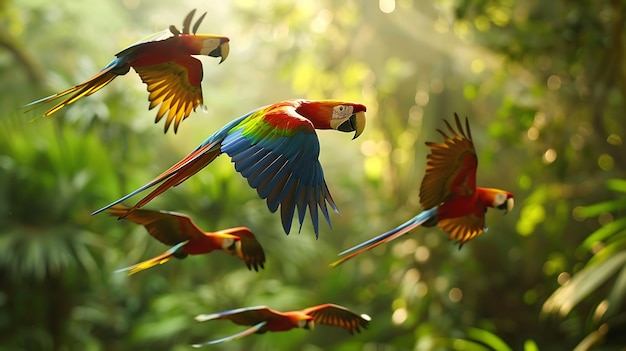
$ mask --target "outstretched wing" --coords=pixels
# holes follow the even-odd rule
[[[310,121],[298,115],[292,105],[272,105],[270,109],[263,109],[256,112],[231,131],[222,144],[222,151],[230,156],[235,165],[235,169],[247,179],[250,186],[256,189],[260,197],[267,200],[267,206],[271,212],[275,212],[280,204],[283,230],[289,234],[294,214],[297,206],[300,230],[308,207],[316,236],[319,232],[318,219],[318,206],[330,226],[327,203],[337,212],[336,206],[328,190],[321,165],[319,161],[320,144],[313,125]]]
[[[114,56],[121,57],[133,52],[139,47],[145,44],[161,41],[174,37],[176,35],[169,29],[168,29],[152,34],[138,41],[119,52]]]
[[[471,240],[483,232],[485,227],[485,222],[484,211],[482,215],[479,216],[472,214],[461,217],[458,217],[439,220],[438,225],[440,228],[449,234],[449,240],[454,240],[460,244],[459,248],[466,242]]]
[[[238,253],[239,258],[243,259],[249,269],[253,268],[256,272],[259,268],[264,268],[265,256],[263,248],[249,228],[243,227],[239,227],[235,228],[232,228],[220,231],[217,233],[224,233],[238,236],[240,239],[239,244],[241,245],[241,249]]]
[[[466,118],[465,131],[457,114],[455,114],[456,130],[445,120],[449,135],[439,129],[438,132],[445,138],[443,143],[426,142],[426,145],[430,148],[431,152],[427,157],[426,173],[420,186],[420,202],[423,208],[428,209],[439,205],[454,196],[465,196],[474,193],[476,189],[477,158],[471,136],[468,120]]]
[[[149,93],[150,109],[152,109],[161,103],[154,122],[160,121],[166,115],[164,130],[166,133],[172,121],[174,124],[174,131],[177,132],[178,127],[182,120],[186,119],[195,108],[203,102],[201,83],[203,74],[202,69],[202,65],[200,61],[190,56],[177,56],[172,61],[146,66],[133,66],[133,67],[147,87]]]
[[[359,315],[342,306],[331,304],[325,304],[311,307],[302,310],[302,313],[312,316],[316,323],[328,325],[343,328],[347,330],[351,335],[355,332],[359,333],[361,328],[367,328],[370,321],[370,317],[366,315]]]
[[[144,226],[152,236],[164,244],[171,246],[175,245],[185,240],[203,238],[202,230],[196,226],[188,216],[174,212],[164,211],[142,210],[139,209],[129,212],[131,208],[121,204],[117,204],[106,210],[110,215],[119,217]]]

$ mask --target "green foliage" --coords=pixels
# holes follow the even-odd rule
[[[543,314],[557,314],[563,317],[568,316],[574,308],[582,304],[584,300],[592,300],[595,307],[593,311],[589,312],[591,332],[577,345],[581,349],[587,349],[602,343],[608,332],[623,328],[624,305],[624,297],[626,293],[626,225],[623,217],[618,217],[599,228],[588,236],[579,247],[579,252],[590,252],[594,255],[587,261],[583,268],[578,271],[564,284],[553,293],[545,302],[542,309]],[[624,212],[624,197],[619,195],[616,199],[591,205],[577,209],[576,214],[582,218],[594,217]],[[626,192],[626,182],[621,179],[608,179],[607,188],[618,193]]]

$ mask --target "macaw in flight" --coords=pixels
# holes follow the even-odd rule
[[[367,328],[371,319],[368,315],[364,314],[359,315],[342,306],[331,304],[323,304],[298,311],[282,312],[276,311],[265,306],[260,306],[235,309],[213,314],[202,314],[195,317],[198,322],[219,319],[229,319],[234,323],[240,325],[253,326],[242,332],[216,340],[192,345],[193,347],[198,348],[203,346],[225,342],[241,338],[254,333],[276,332],[287,331],[296,328],[301,328],[313,331],[315,323],[323,324],[346,329],[351,334],[360,333],[360,328]]]
[[[426,210],[396,228],[342,252],[338,255],[350,254],[330,264],[334,267],[360,254],[408,233],[412,231],[421,225],[427,227],[437,225],[444,231],[449,233],[449,240],[456,240],[460,248],[463,244],[481,234],[485,229],[485,213],[489,207],[504,210],[506,214],[514,208],[514,199],[511,193],[500,189],[476,187],[477,156],[472,139],[468,119],[465,120],[465,132],[457,114],[455,114],[456,130],[444,119],[449,135],[440,130],[436,130],[443,136],[444,143],[425,142],[431,152],[427,157],[426,172],[420,187],[420,204]]]
[[[149,110],[161,104],[156,117],[155,124],[167,114],[164,127],[166,133],[173,120],[175,134],[181,121],[188,117],[192,110],[203,103],[201,83],[203,76],[202,63],[191,55],[207,55],[213,57],[221,57],[220,64],[227,58],[229,51],[229,38],[211,34],[195,34],[206,13],[201,16],[190,31],[191,21],[195,12],[194,8],[183,21],[182,33],[173,25],[168,29],[150,36],[132,45],[116,54],[116,58],[103,69],[86,81],[60,93],[35,101],[26,105],[30,110],[42,104],[63,99],[45,112],[42,116],[48,116],[84,97],[92,94],[104,87],[118,76],[127,74],[131,67],[138,73],[141,79],[147,86],[150,104]]]
[[[234,164],[235,170],[247,179],[249,185],[257,191],[260,199],[266,199],[269,210],[274,213],[280,205],[281,220],[285,233],[289,234],[296,207],[301,229],[308,207],[316,236],[318,236],[318,206],[330,226],[327,202],[333,210],[338,211],[325,182],[322,166],[319,161],[320,145],[315,129],[332,129],[344,132],[355,132],[353,139],[361,134],[365,126],[365,106],[357,103],[334,100],[287,100],[254,110],[232,121],[213,134],[179,162],[145,185],[114,202],[96,211],[92,215],[96,214],[158,184],[158,186],[120,217],[122,218],[144,205],[168,189],[180,184],[208,165],[222,153],[226,153]]]
[[[168,261],[173,257],[181,259],[191,255],[206,254],[216,250],[223,251],[244,261],[248,268],[256,271],[260,268],[264,268],[265,256],[264,251],[252,232],[246,227],[231,228],[215,232],[204,232],[186,215],[168,211],[136,210],[124,216],[125,219],[144,226],[153,237],[163,243],[172,247],[164,253],[148,260],[116,271],[117,272],[127,271],[130,275]],[[119,204],[106,210],[110,215],[119,217],[127,213],[130,208]]]

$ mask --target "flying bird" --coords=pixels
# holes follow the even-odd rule
[[[227,58],[229,51],[229,38],[211,34],[195,34],[206,13],[204,13],[190,30],[191,23],[195,10],[192,10],[183,21],[182,32],[173,25],[168,29],[150,36],[130,46],[116,54],[116,58],[103,69],[86,81],[62,92],[33,102],[24,106],[29,111],[40,105],[56,101],[55,105],[46,111],[42,116],[48,116],[84,97],[92,94],[104,87],[118,76],[127,74],[132,66],[146,85],[149,93],[150,110],[160,104],[155,123],[159,122],[166,115],[164,129],[165,133],[173,121],[175,134],[181,122],[199,105],[203,103],[201,83],[203,76],[202,63],[191,55],[207,55],[213,57],[221,57],[220,64]]]
[[[301,228],[308,208],[316,236],[318,236],[318,206],[330,226],[327,203],[333,210],[338,211],[326,184],[322,167],[319,161],[320,145],[315,129],[332,129],[344,132],[355,132],[353,139],[361,134],[365,126],[365,106],[360,104],[335,100],[287,100],[254,110],[232,121],[217,131],[184,158],[147,184],[114,202],[92,213],[96,214],[158,184],[158,186],[120,217],[122,217],[143,206],[166,190],[183,182],[208,165],[222,153],[226,153],[234,164],[235,170],[247,179],[249,185],[257,191],[260,198],[266,200],[269,211],[276,212],[280,204],[281,221],[285,232],[289,234],[296,207]]]
[[[410,232],[420,226],[431,226],[438,225],[440,229],[449,233],[449,240],[455,240],[460,246],[482,233],[485,229],[485,214],[488,208],[494,208],[510,212],[514,206],[514,199],[512,194],[504,190],[492,188],[476,187],[477,157],[471,134],[468,119],[465,120],[465,131],[457,114],[455,114],[456,131],[448,121],[444,120],[449,134],[441,130],[437,130],[443,137],[443,143],[425,142],[431,152],[427,157],[426,172],[420,187],[420,203],[425,210],[416,216],[396,228],[342,252],[338,255],[348,255],[330,264],[334,267],[362,253]]]
[[[227,319],[238,325],[253,326],[242,332],[216,340],[192,345],[197,348],[204,346],[238,339],[254,333],[277,332],[287,331],[296,328],[301,328],[313,331],[315,323],[344,328],[351,334],[360,333],[360,328],[367,328],[371,318],[366,314],[359,315],[342,306],[331,304],[323,304],[297,311],[283,312],[276,311],[265,306],[260,306],[235,309],[213,314],[202,314],[195,317],[197,321],[201,322],[218,319]]]
[[[246,227],[231,228],[215,232],[206,232],[202,230],[186,215],[169,211],[135,210],[124,217],[125,219],[144,226],[148,230],[149,234],[162,243],[172,247],[164,253],[153,258],[131,266],[117,270],[117,272],[126,271],[130,275],[168,261],[173,257],[181,259],[191,255],[206,254],[216,251],[223,251],[244,261],[247,267],[256,271],[260,268],[264,268],[265,256],[264,251],[252,232]],[[130,208],[119,204],[106,210],[110,215],[119,217],[127,213]]]

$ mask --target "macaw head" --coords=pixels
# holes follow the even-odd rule
[[[298,113],[302,115],[311,121],[317,129],[334,129],[343,132],[355,132],[353,139],[357,138],[364,130],[366,122],[365,114],[366,110],[366,106],[357,103],[334,100],[321,100],[315,101],[303,100],[296,109]]]
[[[514,198],[512,194],[506,191],[498,189],[489,189],[490,193],[492,194],[492,198],[490,206],[497,209],[504,210],[505,214],[513,210],[514,206]]]
[[[223,251],[229,254],[237,256],[241,255],[241,238],[237,236],[225,233],[221,233],[217,232],[219,233],[214,233],[213,237],[218,240]]]
[[[202,41],[202,47],[200,50],[200,55],[207,55],[211,57],[221,57],[220,64],[227,59],[229,52],[229,39],[228,37],[212,35],[197,35],[196,37]]]
[[[297,323],[298,327],[298,328],[302,328],[308,330],[314,330],[315,323],[313,317],[308,315],[303,315],[301,319],[299,319]]]
[[[196,33],[202,21],[206,15],[206,12],[200,16],[191,29],[191,22],[196,10],[194,9],[184,18],[182,30],[181,32],[172,24],[169,28],[170,32],[176,37],[183,35],[187,38],[193,38],[194,46],[199,51],[201,55],[207,55],[211,57],[221,57],[220,64],[227,59],[229,52],[229,38],[227,37],[209,34],[205,34],[197,35]]]

